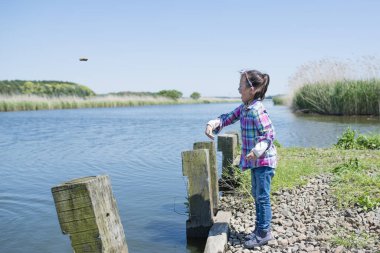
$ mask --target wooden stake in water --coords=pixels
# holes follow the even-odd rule
[[[116,202],[114,198],[108,176],[104,175],[75,179],[51,188],[61,229],[64,234],[69,234],[70,236],[72,247],[75,253],[128,253],[127,245],[122,224],[121,224]]]
[[[211,201],[213,204],[213,214],[214,216],[218,213],[219,197],[218,174],[217,167],[216,155],[216,151],[213,141],[208,141],[210,142],[198,142],[194,143],[193,148],[194,150],[199,149],[208,149],[209,153],[210,173],[210,183]]]
[[[209,152],[207,149],[200,149],[196,150],[182,152],[182,159],[183,175],[188,177],[188,190],[189,212],[189,219],[186,223],[186,233],[188,238],[207,238],[209,230],[213,224],[213,204],[211,201],[210,188],[210,175]]]

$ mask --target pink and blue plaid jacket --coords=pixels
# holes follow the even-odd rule
[[[273,143],[275,136],[274,128],[268,114],[260,100],[254,100],[251,104],[247,106],[243,104],[238,107],[231,112],[218,117],[222,123],[212,132],[217,135],[221,130],[223,128],[234,123],[238,120],[240,120],[241,129],[242,147],[240,162],[240,166],[243,171],[249,169],[265,166],[276,168],[277,164],[277,154],[276,149]],[[254,148],[256,144],[263,141],[268,142],[268,148],[259,158],[249,161],[244,157]]]

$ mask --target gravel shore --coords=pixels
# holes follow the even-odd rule
[[[219,209],[232,211],[230,234],[226,252],[230,253],[237,252],[269,252],[273,253],[292,252],[332,252],[336,253],[351,252],[364,253],[371,252],[380,253],[380,208],[369,211],[365,211],[359,207],[338,209],[336,204],[336,200],[331,194],[331,175],[321,175],[311,179],[304,186],[272,193],[275,199],[272,203],[273,218],[272,223],[272,230],[275,240],[270,241],[267,245],[253,249],[245,249],[243,245],[247,234],[251,233],[254,228],[255,214],[254,205],[242,197],[230,195],[223,195]]]

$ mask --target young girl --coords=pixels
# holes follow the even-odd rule
[[[251,248],[263,245],[273,238],[270,227],[272,216],[270,198],[270,187],[272,178],[277,164],[276,149],[273,143],[275,135],[274,128],[267,112],[262,102],[268,87],[270,79],[268,74],[264,74],[256,70],[251,70],[247,71],[241,71],[240,84],[238,89],[243,103],[230,113],[223,114],[216,119],[208,122],[205,133],[209,138],[214,139],[213,134],[218,134],[223,128],[240,120],[241,130],[242,146],[240,162],[240,166],[243,171],[251,169],[252,194],[255,201],[256,213],[256,226],[252,234],[248,235],[244,244],[246,248]]]

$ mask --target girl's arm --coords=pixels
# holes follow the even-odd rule
[[[213,135],[211,134],[218,134],[224,127],[232,124],[239,120],[241,110],[244,105],[242,104],[229,113],[220,115],[217,119],[213,120],[210,120],[207,124],[206,131],[206,135],[213,139]]]

